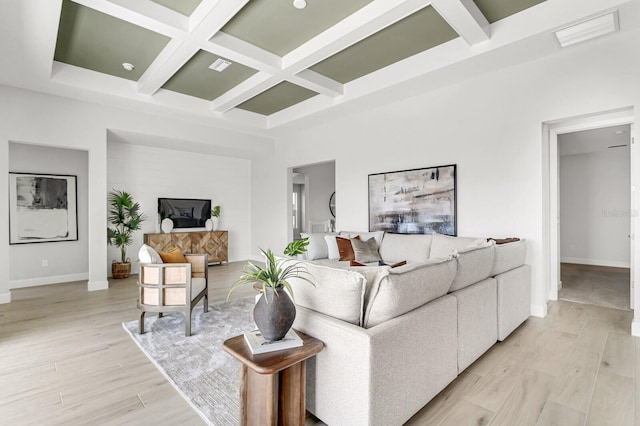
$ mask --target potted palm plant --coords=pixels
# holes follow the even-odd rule
[[[270,249],[266,251],[260,249],[265,258],[265,267],[263,268],[251,262],[247,263],[244,273],[229,289],[227,300],[232,291],[247,284],[257,284],[262,294],[255,306],[253,313],[255,323],[266,341],[274,341],[281,340],[290,329],[295,319],[296,312],[295,305],[289,296],[289,293],[293,298],[293,291],[289,282],[293,278],[299,278],[315,286],[311,275],[304,265],[291,259],[277,258]],[[308,244],[308,239],[290,242],[284,252],[291,257],[305,252]]]
[[[112,277],[115,279],[126,278],[130,276],[131,268],[131,264],[126,254],[127,246],[131,245],[133,241],[133,233],[141,228],[141,223],[146,219],[144,215],[141,211],[139,203],[135,202],[130,194],[124,191],[119,191],[113,190],[108,195],[109,208],[108,217],[108,222],[112,225],[107,228],[108,245],[114,245],[120,248],[121,256],[120,261],[113,260],[112,265]]]

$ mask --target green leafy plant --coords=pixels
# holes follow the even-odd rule
[[[121,263],[127,263],[126,250],[127,246],[132,244],[133,240],[132,238],[134,231],[141,229],[141,224],[146,218],[144,214],[140,212],[141,209],[139,203],[135,202],[130,194],[124,191],[119,191],[113,190],[108,195],[108,201],[110,205],[108,216],[108,221],[112,226],[107,228],[108,245],[114,245],[120,248],[121,254]]]
[[[218,217],[220,216],[221,208],[219,205],[215,205],[217,206],[214,206],[210,213],[211,217]]]
[[[293,241],[288,244],[283,253],[289,256],[294,256],[302,254],[306,252],[309,244],[309,238],[305,238]]]
[[[308,282],[315,286],[310,273],[302,263],[288,259],[277,259],[271,250],[261,250],[265,258],[265,267],[263,268],[249,261],[245,268],[244,273],[230,288],[227,296],[227,300],[233,291],[247,284],[257,283],[262,286],[263,295],[268,287],[272,288],[277,296],[279,290],[285,288],[293,298],[293,291],[288,281],[292,278],[298,278]]]

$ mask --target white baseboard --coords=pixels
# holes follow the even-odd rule
[[[11,293],[9,292],[7,293],[0,293],[0,304],[6,304],[11,303]]]
[[[536,317],[545,318],[547,315],[547,307],[546,303],[541,305],[531,304],[531,315]]]
[[[20,280],[13,280],[9,281],[9,288],[13,289],[38,286],[45,285],[88,280],[89,274],[87,273],[80,273],[78,274],[74,274],[55,276],[43,277],[30,279]]]
[[[568,263],[585,265],[600,266],[614,267],[621,268],[630,268],[630,263],[626,262],[606,260],[591,259],[569,258],[561,258],[561,263]]]
[[[88,291],[94,291],[105,290],[109,289],[109,282],[107,281],[89,281],[88,284]]]

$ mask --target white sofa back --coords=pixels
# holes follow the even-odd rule
[[[380,246],[379,251],[381,258],[387,263],[393,263],[402,261],[413,262],[424,262],[430,258],[432,235],[428,234],[399,234],[385,233]]]

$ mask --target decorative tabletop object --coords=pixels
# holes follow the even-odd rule
[[[288,281],[292,278],[299,278],[315,286],[306,267],[299,262],[289,259],[276,258],[271,250],[264,251],[260,249],[265,258],[265,267],[261,268],[251,262],[247,263],[244,273],[231,287],[228,294],[238,288],[247,284],[257,283],[262,293],[254,308],[254,320],[264,339],[268,342],[277,341],[283,339],[293,324],[296,313],[295,305],[289,295],[293,296],[293,291]],[[291,242],[284,251],[289,256],[305,253],[308,239]]]

